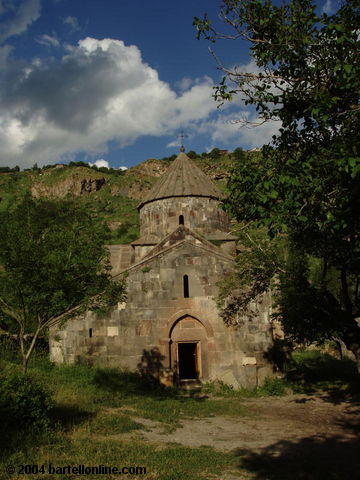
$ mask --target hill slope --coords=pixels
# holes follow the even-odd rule
[[[0,210],[4,210],[21,199],[27,192],[36,198],[71,198],[75,201],[83,203],[97,215],[106,220],[112,232],[111,243],[128,243],[138,237],[139,223],[139,218],[136,206],[146,195],[160,176],[164,173],[171,162],[167,160],[148,159],[140,164],[123,172],[103,168],[99,170],[83,165],[59,165],[22,172],[12,172],[0,174]],[[217,159],[200,157],[193,160],[218,186],[223,191],[233,162],[231,155],[225,155]]]

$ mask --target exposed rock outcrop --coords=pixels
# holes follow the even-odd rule
[[[31,193],[33,197],[38,198],[45,197],[58,198],[62,198],[70,194],[75,196],[79,196],[85,194],[89,194],[100,190],[106,183],[105,177],[99,178],[85,178],[79,175],[77,171],[73,174],[55,183],[49,183],[41,181],[34,184],[31,188]]]
[[[105,178],[95,179],[90,179],[83,179],[81,182],[81,189],[80,194],[89,193],[100,190],[102,187],[106,182]]]

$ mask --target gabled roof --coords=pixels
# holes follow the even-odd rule
[[[115,275],[115,277],[147,264],[154,259],[164,255],[173,250],[184,246],[185,245],[189,245],[196,250],[201,250],[207,254],[205,255],[216,256],[224,262],[232,264],[234,263],[234,258],[227,253],[223,251],[218,247],[209,242],[205,238],[182,225],[179,225],[177,229],[167,236],[144,257],[138,260],[138,262],[131,265],[123,271]]]
[[[214,253],[227,257],[233,262],[233,258],[229,254],[223,251],[217,246],[208,241],[206,238],[195,232],[183,225],[179,225],[176,229],[165,237],[152,249],[145,255],[144,259],[153,256],[162,251],[167,249],[171,246],[185,240],[192,242],[197,245],[201,244],[209,250],[210,250]]]
[[[138,210],[145,204],[155,200],[173,197],[194,196],[208,197],[218,199],[223,196],[207,175],[194,164],[185,153],[181,152],[177,158],[172,163],[164,174],[151,190],[142,202],[138,206]]]
[[[150,235],[139,238],[132,242],[131,243],[132,246],[139,246],[152,245],[156,245],[159,243],[159,239],[155,235],[151,235],[150,233]]]

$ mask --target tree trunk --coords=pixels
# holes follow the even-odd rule
[[[37,329],[33,337],[29,347],[25,353],[24,343],[24,339],[22,337],[22,343],[21,341],[22,349],[22,368],[24,373],[28,372],[27,371],[29,361],[32,354],[34,350],[36,343],[38,337],[40,332],[43,327],[44,326],[40,324]]]
[[[22,358],[22,367],[23,373],[27,373],[29,358],[27,355],[23,355]]]
[[[357,366],[358,373],[360,374],[360,328],[355,318],[353,318],[349,323],[346,330],[341,338],[345,345],[347,349],[351,351],[355,358],[355,362]]]

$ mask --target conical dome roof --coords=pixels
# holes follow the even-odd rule
[[[181,152],[177,158],[172,163],[164,174],[151,190],[143,201],[138,206],[139,210],[143,205],[152,201],[171,197],[196,196],[209,197],[219,199],[222,195],[216,186],[212,182],[207,175],[200,170],[189,158],[185,153]]]

